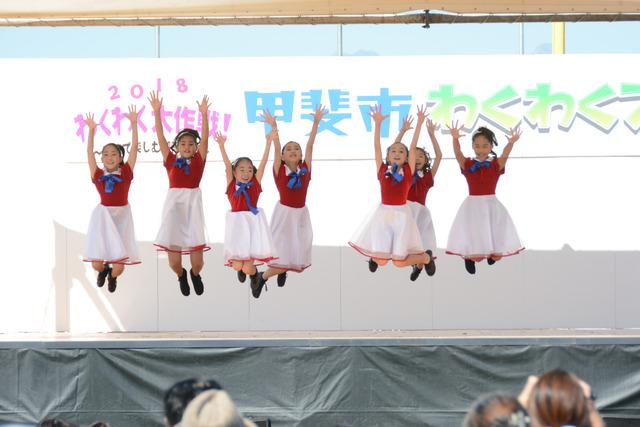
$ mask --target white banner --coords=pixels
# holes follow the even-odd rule
[[[561,224],[545,225],[545,231],[522,231],[523,236],[531,235],[537,247],[558,247],[564,244],[598,248],[637,248],[626,233],[604,233],[599,238],[583,236],[578,226],[601,221],[608,209],[616,208],[621,216],[631,215],[626,197],[607,193],[625,181],[605,182],[627,169],[614,161],[619,156],[639,156],[640,106],[640,55],[539,56],[352,57],[179,59],[2,60],[0,115],[6,139],[31,153],[32,174],[49,175],[50,181],[71,188],[65,181],[71,178],[78,187],[68,191],[69,203],[57,203],[56,193],[33,181],[31,192],[42,192],[37,198],[53,198],[55,220],[83,233],[90,206],[97,200],[86,175],[84,112],[93,112],[98,123],[96,151],[108,142],[129,143],[130,131],[124,114],[129,104],[136,104],[140,112],[140,164],[153,163],[148,169],[137,168],[131,200],[139,206],[143,196],[147,211],[139,234],[149,241],[153,240],[166,184],[147,96],[156,89],[164,99],[163,121],[167,138],[171,140],[179,128],[201,126],[195,101],[208,93],[213,103],[210,115],[212,133],[219,130],[228,135],[227,149],[231,157],[250,156],[257,160],[263,151],[265,126],[257,120],[263,108],[268,108],[280,121],[281,139],[305,143],[315,105],[322,102],[329,111],[321,124],[313,156],[331,170],[323,176],[316,172],[308,201],[322,209],[338,199],[348,213],[339,225],[316,224],[326,228],[317,241],[342,246],[369,206],[357,206],[347,190],[336,189],[344,179],[358,183],[370,202],[378,197],[375,176],[347,176],[366,160],[373,158],[371,121],[368,115],[370,105],[379,104],[390,117],[383,125],[384,145],[393,140],[404,116],[415,112],[415,104],[428,104],[432,119],[441,125],[456,120],[464,122],[467,133],[484,124],[499,133],[499,154],[506,140],[500,135],[519,124],[524,131],[511,156],[539,163],[511,163],[497,193],[521,189],[535,196],[536,206],[544,206],[549,199],[564,202],[581,191],[591,192],[580,196],[591,207],[586,211],[576,203],[559,206],[576,228],[571,237],[562,235],[570,230]],[[445,245],[448,226],[467,187],[454,164],[444,163],[430,198],[435,219],[442,217],[436,226],[440,244]],[[208,171],[202,186],[215,185],[210,202],[221,214],[227,208],[223,193],[224,181],[217,176],[220,158],[216,144],[211,139]],[[554,175],[568,181],[567,169],[582,157],[593,157],[594,173],[586,189],[581,182],[559,188]],[[446,159],[452,157],[450,138],[444,125],[437,132]],[[26,173],[14,162],[2,169],[9,181]],[[512,210],[530,214],[532,200],[517,202],[506,200]],[[212,241],[222,241],[222,226],[209,226]],[[266,190],[262,199],[268,208],[278,195]],[[617,197],[594,209],[589,199]],[[572,158],[553,166],[539,158]],[[465,154],[472,155],[469,136],[462,142]],[[432,152],[426,131],[419,142]],[[19,189],[3,188],[5,198],[14,192],[21,194]],[[540,189],[541,175],[553,181]],[[440,186],[443,182],[456,193],[445,192]],[[536,174],[515,178],[526,170]]]
[[[151,90],[157,90],[164,99],[163,121],[167,138],[173,137],[177,129],[200,126],[195,100],[207,93],[212,100],[211,131],[228,132],[231,154],[256,156],[261,152],[263,125],[257,121],[262,108],[270,109],[282,124],[282,137],[303,142],[311,126],[311,112],[316,104],[323,103],[329,110],[320,127],[316,159],[355,159],[372,158],[369,106],[379,103],[390,117],[384,124],[382,137],[394,138],[404,115],[415,113],[415,104],[428,104],[432,119],[441,125],[460,119],[468,133],[480,125],[487,125],[499,134],[521,123],[523,136],[512,155],[525,157],[625,155],[638,154],[637,134],[640,130],[640,57],[636,55],[582,55],[578,56],[515,56],[360,58],[276,58],[194,59],[0,60],[3,71],[0,89],[5,101],[0,108],[4,123],[34,128],[65,150],[65,161],[84,161],[84,153],[81,147],[87,135],[81,116],[88,111],[94,112],[98,122],[97,143],[128,142],[130,134],[124,114],[129,104],[136,104],[140,110],[141,160],[158,160],[152,114],[146,99]],[[452,155],[446,127],[438,131],[446,157]],[[26,112],[35,107],[32,102],[37,102],[40,113],[35,124]],[[219,158],[214,146],[212,158]],[[462,148],[469,154],[469,144]]]

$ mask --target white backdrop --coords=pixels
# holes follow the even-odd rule
[[[85,60],[1,60],[0,113],[6,154],[0,174],[3,205],[1,226],[3,285],[0,289],[0,331],[30,331],[318,329],[525,327],[640,327],[640,317],[631,302],[639,297],[640,231],[636,198],[640,120],[640,57],[636,55],[499,56],[427,57]],[[213,102],[211,116],[216,128],[227,134],[230,157],[248,155],[257,160],[262,151],[265,128],[255,120],[256,111],[267,105],[280,119],[281,139],[305,142],[311,121],[305,116],[319,99],[331,110],[315,143],[314,174],[308,198],[315,233],[314,266],[303,275],[291,275],[287,287],[268,292],[254,302],[245,287],[234,282],[235,274],[221,266],[224,214],[228,207],[222,162],[213,139],[202,184],[209,238],[215,249],[205,255],[205,296],[183,298],[162,254],[157,256],[152,247],[168,182],[155,143],[152,118],[146,98],[150,90],[159,88],[166,104],[167,137],[174,137],[176,128],[198,125],[195,101],[207,92]],[[475,278],[467,275],[459,258],[439,254],[437,276],[410,284],[407,270],[387,268],[371,276],[362,257],[345,245],[355,229],[379,198],[373,159],[371,125],[363,111],[378,101],[391,115],[385,144],[395,137],[401,118],[418,103],[429,103],[433,120],[442,123],[455,119],[464,121],[469,131],[484,123],[499,133],[521,122],[523,133],[498,187],[498,196],[511,212],[528,251],[489,268],[482,265]],[[100,200],[89,179],[80,115],[91,110],[102,125],[96,134],[96,150],[108,142],[129,143],[128,121],[119,115],[133,102],[141,110],[141,150],[130,197],[144,264],[127,269],[114,296],[94,287],[95,275],[81,260],[83,240],[92,207]],[[445,157],[428,200],[441,249],[445,245],[450,224],[466,192],[466,184],[451,156],[451,142],[445,128],[437,132]],[[278,196],[269,173],[265,176],[260,204],[269,214]],[[432,151],[425,130],[420,143]],[[462,150],[471,156],[469,137]]]

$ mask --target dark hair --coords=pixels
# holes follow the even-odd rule
[[[281,149],[281,154],[284,154],[285,148],[287,145],[293,143],[298,145],[299,146],[301,151],[302,151],[300,144],[298,142],[294,141],[291,140],[284,144]],[[281,163],[284,163],[284,160],[281,160]],[[301,163],[302,161],[302,157],[300,161]]]
[[[58,418],[51,418],[43,420],[39,423],[38,427],[76,427],[72,424],[68,422]]]
[[[431,159],[426,149],[420,147],[416,147],[416,150],[418,150],[422,152],[425,156],[425,163],[422,168],[422,171],[425,173],[430,171],[431,169]]]
[[[233,161],[231,165],[232,169],[232,172],[235,172],[235,170],[239,162],[244,161],[249,161],[253,169],[254,176],[257,172],[257,169],[250,158],[248,157],[239,157]]]
[[[212,389],[219,390],[223,388],[214,380],[201,380],[193,378],[175,383],[166,393],[164,397],[164,407],[167,420],[171,426],[178,424],[181,420],[184,412],[189,403],[199,394],[204,391]]]
[[[472,138],[472,143],[479,136],[484,136],[492,145],[493,146],[498,146],[498,143],[496,138],[495,133],[486,127],[482,126],[484,127],[480,127],[473,133]],[[497,157],[497,155],[492,149],[491,153],[495,157]]]
[[[170,148],[172,151],[177,152],[177,146],[179,143],[181,138],[185,136],[193,136],[196,146],[197,147],[200,142],[201,138],[197,130],[192,129],[188,128],[184,128],[177,134]]]
[[[531,423],[530,417],[525,409],[514,396],[500,393],[494,393],[481,396],[473,403],[463,422],[463,427],[530,427]]]
[[[97,421],[93,423],[88,427],[113,427],[107,422],[99,421]]]
[[[576,377],[572,374],[560,369],[556,369],[546,373],[540,377],[533,389],[529,404],[532,417],[544,426],[557,427],[564,425],[572,425],[578,427],[589,426],[589,402]]]
[[[108,143],[103,146],[101,154],[102,153],[103,155],[105,147],[111,146],[115,148],[118,152],[121,155],[122,159],[120,163],[120,166],[124,165],[124,163],[125,149],[123,145],[114,143]]]
[[[408,157],[409,151],[408,147],[403,143],[399,141],[395,141],[395,142],[388,146],[386,152],[385,161],[388,165],[387,161],[391,147],[396,144],[399,144],[403,146],[407,154],[407,158]]]

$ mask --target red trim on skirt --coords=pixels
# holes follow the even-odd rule
[[[268,264],[268,267],[271,268],[283,270],[288,271],[292,271],[297,273],[301,273],[302,272],[309,267],[310,267],[311,264],[305,266],[301,268],[297,268],[285,266],[274,264]]]
[[[446,250],[446,254],[450,255],[454,255],[462,257],[463,259],[476,260],[476,259],[483,260],[494,256],[501,257],[506,257],[516,255],[526,249],[522,246],[521,248],[513,252],[508,253],[504,254],[500,254],[496,253],[479,255],[464,255]]]
[[[166,247],[165,246],[154,243],[154,247],[155,245],[157,247],[157,251],[161,251],[174,253],[178,253],[184,255],[200,251],[205,252],[211,249],[211,247],[206,245],[207,244],[200,245],[187,249],[177,250]]]
[[[265,258],[259,258],[237,259],[229,259],[224,265],[232,268],[232,264],[234,261],[238,262],[257,261],[260,263],[258,264],[253,264],[256,265],[260,265],[276,259],[278,259],[278,257],[269,257]]]
[[[130,265],[134,265],[141,264],[141,261],[127,261],[130,257],[126,257],[121,259],[115,260],[111,260],[89,259],[83,259],[83,262],[99,262],[105,264],[117,264]]]
[[[361,254],[367,257],[377,259],[396,261],[403,261],[407,260],[409,256],[416,255],[422,255],[426,253],[424,251],[415,253],[411,253],[407,254],[404,258],[398,258],[394,259],[392,256],[388,257],[382,257],[377,255],[373,255],[367,252],[367,250],[363,249],[351,242],[348,242],[349,245]]]

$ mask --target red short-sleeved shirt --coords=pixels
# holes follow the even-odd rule
[[[236,196],[235,193],[237,189],[236,180],[234,177],[227,187],[226,195],[228,196],[232,212],[249,211],[249,208],[244,194],[240,193]],[[252,185],[247,190],[251,204],[256,209],[260,194],[262,191],[261,186],[255,176],[251,179]]]
[[[300,208],[305,207],[307,191],[311,177],[311,173],[305,161],[299,165],[298,174],[302,168],[307,169],[307,172],[300,176],[301,188],[288,188],[288,183],[291,178],[288,175],[293,172],[282,162],[276,177],[274,170],[274,178],[280,197],[280,202],[284,205],[295,208]]]
[[[504,174],[505,170],[504,168],[501,169],[497,158],[495,158],[490,161],[491,165],[487,168],[483,167],[479,167],[475,172],[470,172],[469,168],[474,164],[475,160],[470,158],[465,158],[464,169],[460,171],[464,174],[468,184],[470,195],[494,195],[500,175]]]
[[[406,204],[408,192],[412,182],[411,169],[407,163],[404,164],[402,168],[404,178],[401,182],[397,182],[392,176],[385,176],[389,166],[383,163],[378,172],[378,177],[381,187],[381,195],[382,203],[386,205],[401,205]]]
[[[107,206],[124,206],[128,204],[128,194],[131,182],[133,178],[133,172],[127,162],[120,169],[120,174],[114,174],[123,180],[120,182],[115,182],[113,190],[110,194],[106,192],[106,181],[100,181],[100,178],[105,174],[103,169],[97,168],[92,179],[92,181],[100,195],[102,205]]]
[[[169,179],[169,184],[170,188],[198,188],[200,183],[205,165],[205,162],[198,151],[190,160],[189,165],[189,175],[185,173],[184,169],[173,165],[177,158],[176,153],[170,152],[165,160],[164,165],[167,171]]]
[[[419,203],[425,206],[427,194],[430,188],[433,187],[434,183],[433,175],[431,171],[427,171],[421,177],[416,171],[417,177],[415,185],[411,185],[408,195],[407,200]],[[413,177],[411,181],[413,182]]]

